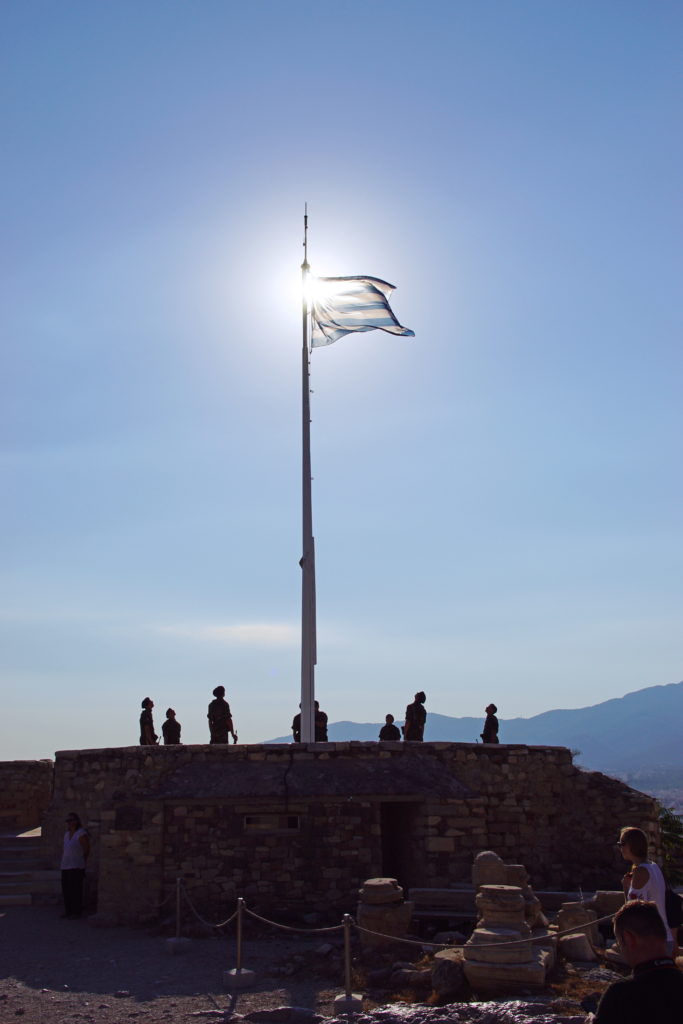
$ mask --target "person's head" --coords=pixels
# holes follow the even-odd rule
[[[74,812],[69,812],[66,817],[66,825],[68,830],[72,832],[82,827],[81,818]]]
[[[144,709],[152,709],[154,705],[152,699],[146,696],[141,703],[141,707]]]
[[[316,699],[316,701],[314,701],[314,707],[316,711],[319,710],[319,703]]]
[[[485,709],[485,713],[488,714],[496,714],[498,709],[496,705],[492,703],[490,703]]]
[[[418,703],[424,704],[426,700],[426,694],[422,691],[420,691],[415,694],[415,701]]]
[[[218,686],[213,689],[213,695],[218,698],[223,698],[225,695],[225,687],[221,685]]]
[[[385,715],[385,721],[387,725],[390,725],[394,723],[394,716],[390,714]]]
[[[174,719],[176,715],[175,709],[169,708],[166,711],[166,717],[169,719]]]
[[[635,860],[642,861],[646,860],[648,856],[648,842],[646,834],[639,828],[630,826],[621,829],[618,845],[622,856],[625,860],[631,861]]]
[[[613,921],[615,934],[622,952],[630,966],[667,955],[667,931],[655,903],[637,900],[626,903],[616,914]]]

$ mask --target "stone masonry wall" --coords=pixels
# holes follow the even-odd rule
[[[365,878],[395,871],[404,886],[443,887],[469,879],[473,857],[483,848],[493,849],[507,861],[527,864],[534,888],[614,888],[623,872],[614,848],[619,828],[630,823],[646,829],[656,847],[658,832],[655,800],[605,776],[576,768],[566,748],[439,743],[387,744],[349,742],[308,745],[264,745],[139,747],[57,752],[54,797],[44,828],[47,844],[59,851],[66,809],[79,812],[94,838],[90,871],[99,877],[98,912],[113,921],[128,922],[154,919],[163,903],[171,909],[174,881],[181,875],[197,909],[213,922],[229,915],[239,894],[256,910],[348,910],[354,907],[358,888]],[[346,790],[337,784],[349,774],[357,780]]]
[[[0,761],[0,832],[19,832],[31,829],[39,826],[51,801],[54,763],[50,760],[17,761]]]

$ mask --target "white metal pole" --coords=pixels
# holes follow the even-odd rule
[[[308,284],[309,266],[307,258],[307,240],[308,220],[306,207],[304,218],[304,260],[302,264],[302,333],[303,337],[302,352],[302,556],[301,560],[302,576],[301,645],[301,741],[305,743],[314,742],[314,699],[315,693],[314,676],[316,657],[315,561],[312,519],[310,428],[310,378],[308,324]]]

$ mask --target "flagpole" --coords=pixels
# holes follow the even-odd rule
[[[314,716],[314,699],[315,693],[314,676],[316,660],[316,611],[314,542],[312,522],[311,467],[310,438],[310,379],[308,285],[309,266],[307,258],[307,242],[308,220],[306,203],[304,217],[304,260],[302,264],[302,446],[302,557],[300,563],[302,570],[301,655],[301,741],[305,743],[315,742]]]

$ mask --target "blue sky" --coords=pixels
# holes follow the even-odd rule
[[[683,562],[681,544],[681,130],[683,9],[674,2],[298,2],[16,2],[0,9],[1,122],[3,138],[2,403],[1,757],[50,757],[55,749],[135,743],[141,698],[153,697],[157,728],[168,705],[175,707],[186,742],[204,742],[211,689],[225,684],[241,740],[254,742],[286,732],[299,699],[300,509],[300,274],[303,203],[310,204],[310,263],[320,275],[373,274],[397,284],[392,307],[415,339],[365,333],[312,353],[313,459],[319,638],[317,694],[331,719],[380,720],[424,688],[433,712],[477,716],[494,699],[503,718],[590,704],[681,678]]]

